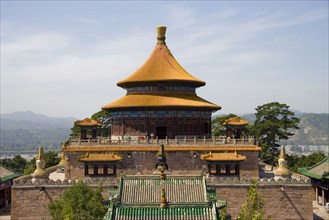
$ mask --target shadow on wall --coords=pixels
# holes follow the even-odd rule
[[[302,215],[298,209],[294,204],[290,198],[285,191],[282,191],[283,195],[285,196],[289,203],[293,208],[296,213],[298,214],[299,218],[304,220],[305,219]]]

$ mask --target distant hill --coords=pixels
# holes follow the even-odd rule
[[[60,149],[60,145],[63,141],[67,140],[70,134],[70,129],[74,122],[78,119],[72,118],[60,118],[50,117],[28,111],[26,112],[16,112],[8,114],[0,114],[0,149],[6,151],[10,150],[13,151],[25,151],[34,150],[40,146],[44,146],[48,150],[55,150]]]
[[[320,114],[310,113],[301,113],[296,116],[301,119],[299,125],[300,129],[289,139],[281,142],[284,144],[287,145],[324,145],[329,146],[329,114],[325,113]]]
[[[281,144],[288,145],[316,145],[320,146],[322,145],[329,146],[329,114],[327,113],[315,114],[317,113],[303,113],[299,111],[294,110],[296,117],[300,119],[299,125],[300,129],[296,131],[295,135],[286,140],[281,141]],[[249,120],[250,124],[253,124],[256,119],[255,114],[247,114],[243,115],[238,115],[245,119]],[[224,115],[219,115],[214,117],[222,116]]]
[[[64,128],[68,128],[72,127],[73,123],[77,119],[70,117],[72,118],[60,118],[50,117],[43,115],[34,113],[30,111],[22,112],[21,110],[20,112],[16,112],[8,114],[1,114],[0,118],[1,120],[1,129],[43,129]]]

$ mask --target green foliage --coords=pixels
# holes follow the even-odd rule
[[[324,159],[326,157],[324,153],[320,152],[315,152],[317,153],[313,153],[307,156],[303,155],[302,156],[294,155],[287,155],[286,158],[288,166],[290,171],[295,172],[297,172],[298,168],[305,167],[310,167],[318,163]]]
[[[103,199],[101,194],[102,190],[102,187],[98,187],[95,191],[89,186],[82,182],[78,182],[71,187],[65,191],[62,198],[58,200],[50,202],[48,208],[53,220],[63,220],[61,219],[70,220],[86,220],[93,219],[95,220],[103,218],[107,210],[107,206],[103,203]]]
[[[46,168],[51,167],[56,165],[60,162],[61,158],[58,156],[58,152],[53,151],[49,151],[45,153],[44,152],[45,165]]]
[[[256,180],[255,179],[251,179],[251,185],[248,190],[247,193],[246,198],[244,201],[240,211],[237,218],[239,220],[258,220],[263,219],[264,213],[264,203],[263,199],[259,196],[257,190],[258,184]]]
[[[289,137],[293,135],[292,131],[299,128],[298,126],[299,120],[298,118],[294,117],[295,113],[289,110],[289,106],[285,104],[281,104],[277,102],[273,102],[271,103],[265,104],[256,108],[256,120],[253,129],[253,133],[258,140],[262,148],[261,159],[266,163],[274,165],[275,148],[279,146],[279,141],[288,139]]]
[[[36,168],[35,164],[36,158],[33,158],[33,159],[29,161],[24,158],[20,155],[16,155],[16,156],[12,158],[8,158],[0,159],[0,164],[5,167],[8,168],[18,174],[22,174],[27,175],[33,173]],[[60,157],[58,157],[58,152],[53,151],[49,151],[49,152],[44,153],[44,158],[46,162],[45,166],[46,168],[54,166],[58,164],[60,160]]]
[[[9,169],[18,174],[22,174],[27,163],[27,160],[19,155],[14,156],[16,157],[10,158],[5,158],[0,160],[0,164],[5,167]]]
[[[110,116],[111,116],[109,112],[104,110],[102,110],[95,113],[91,116],[91,120],[92,119],[96,120],[102,123],[102,125],[100,131],[100,135],[103,136],[108,136],[109,134],[109,130],[111,127],[111,123]]]
[[[71,133],[70,136],[73,137],[79,137],[81,133],[80,128],[81,127],[77,126],[74,124],[71,129]]]

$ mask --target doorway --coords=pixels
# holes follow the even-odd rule
[[[157,126],[156,129],[156,135],[158,138],[159,139],[165,139],[167,135],[167,127],[165,126]]]

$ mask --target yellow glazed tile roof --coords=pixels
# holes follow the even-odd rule
[[[231,153],[213,153],[211,152],[207,154],[200,155],[200,157],[202,160],[211,161],[244,161],[246,158],[246,156],[242,156],[242,155],[235,153],[237,152]]]
[[[70,146],[63,149],[66,152],[158,152],[159,150],[159,146],[127,146],[123,145],[117,146],[110,145],[106,145],[104,146]],[[254,145],[252,146],[235,145],[233,146],[215,146],[210,145],[206,146],[165,146],[165,152],[188,151],[200,151],[198,152],[206,151],[210,151],[214,152],[219,151],[259,151],[262,149],[259,147]]]
[[[191,94],[163,93],[152,94],[129,94],[109,104],[102,107],[102,109],[128,108],[141,107],[186,107],[205,108],[215,110],[221,109],[221,107],[217,105],[207,101],[201,98],[196,95]]]
[[[89,152],[84,155],[81,156],[77,159],[80,161],[86,162],[87,161],[118,161],[122,160],[122,157],[115,154],[114,153],[110,154],[90,154]]]
[[[86,119],[76,121],[75,124],[75,125],[80,126],[99,126],[103,125],[99,122],[95,120],[88,118],[84,118]]]
[[[238,125],[236,126],[248,125],[249,121],[238,117],[233,117],[231,118],[230,118],[224,121],[223,125]]]
[[[159,40],[159,34],[158,37],[158,42],[154,50],[146,62],[134,73],[128,77],[123,80],[118,82],[117,85],[124,88],[130,85],[135,83],[148,82],[158,82],[175,81],[188,82],[196,86],[200,87],[205,85],[205,82],[195,77],[190,74],[178,63],[169,50],[164,41],[165,38],[163,34],[162,39],[163,40]]]

